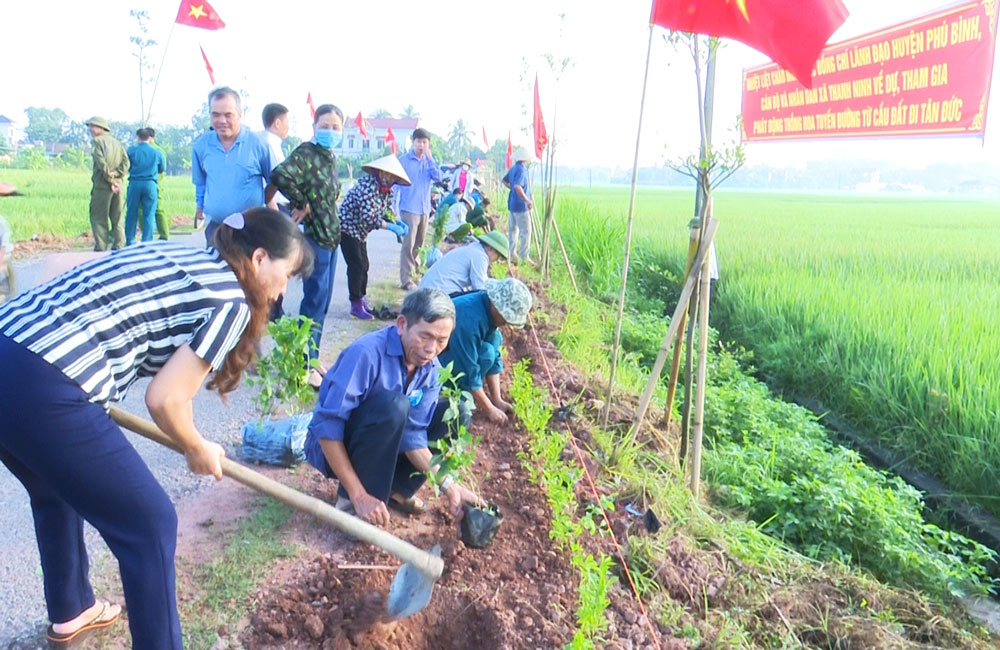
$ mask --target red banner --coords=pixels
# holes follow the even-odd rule
[[[742,135],[744,142],[849,137],[943,135],[980,135],[984,133],[997,33],[998,0],[976,0],[952,6],[902,24],[826,47],[821,54],[813,73],[813,89],[806,89],[794,76],[772,63],[743,71]]]

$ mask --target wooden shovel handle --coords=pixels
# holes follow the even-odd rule
[[[324,501],[304,494],[265,476],[224,456],[222,460],[223,474],[257,491],[267,495],[295,509],[315,517],[358,539],[382,548],[404,562],[412,565],[428,578],[434,581],[442,575],[444,565],[443,560],[391,534],[356,517],[336,509]],[[109,414],[117,424],[164,446],[180,452],[176,443],[151,422],[112,407]]]

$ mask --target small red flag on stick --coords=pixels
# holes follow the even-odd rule
[[[534,90],[534,128],[535,154],[537,158],[541,158],[542,154],[548,142],[547,134],[543,119],[539,95],[537,73],[536,75]]]
[[[489,149],[489,144],[486,133],[485,128],[485,126],[482,127],[482,132],[484,145],[486,149],[484,150],[488,151]]]
[[[397,144],[395,135],[390,125],[387,129],[385,137],[385,142],[391,143],[391,150],[393,154],[397,154]]]
[[[212,67],[202,46],[200,44],[199,47],[211,83],[214,87],[215,83],[214,72]]]
[[[748,0],[653,0],[650,22],[672,30],[697,33],[738,40],[768,55],[778,64],[792,73],[805,87],[811,87],[812,69],[823,48],[833,33],[847,18],[848,11],[840,0],[754,0],[752,6]]]
[[[217,30],[225,27],[225,24],[211,5],[205,0],[182,0],[178,12],[175,22],[189,26],[211,30]]]
[[[513,154],[512,145],[509,132],[508,137],[505,166],[509,169],[513,163]]]
[[[358,126],[361,134],[366,140],[369,138],[368,134],[366,122],[360,110],[357,116],[354,121],[354,124]]]
[[[315,116],[316,110],[311,95],[311,91],[307,93],[307,103],[310,109],[311,116],[315,121]]]

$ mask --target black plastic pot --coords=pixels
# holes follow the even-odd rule
[[[503,520],[503,515],[495,505],[488,503],[488,509],[477,508],[466,503],[463,507],[463,517],[460,524],[461,534],[461,539],[466,546],[474,548],[486,548],[491,544]]]

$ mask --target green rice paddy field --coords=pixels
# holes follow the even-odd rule
[[[89,211],[89,202],[91,183],[89,172],[74,170],[32,170],[0,169],[0,180],[14,184],[22,195],[0,199],[0,215],[6,218],[11,225],[16,241],[29,239],[36,233],[44,233],[64,237],[75,237],[85,232],[90,232]],[[183,216],[183,223],[191,225],[194,212],[194,189],[189,176],[167,176],[164,180],[164,201],[166,214],[176,219]]]
[[[722,330],[722,340],[733,340],[754,351],[754,363],[781,389],[818,399],[862,430],[995,513],[1000,513],[1000,234],[1000,201],[958,198],[718,192],[714,211],[721,224],[717,237],[721,277],[713,309],[713,323]],[[637,199],[635,242],[641,260],[654,260],[677,273],[685,259],[694,192],[641,189]],[[620,247],[628,203],[628,189],[561,189],[560,224],[567,239]]]

